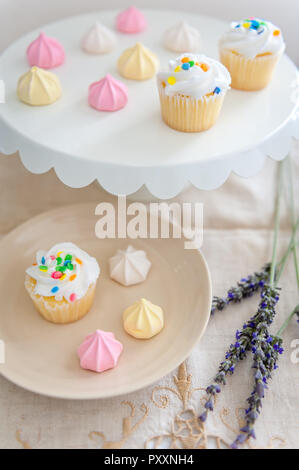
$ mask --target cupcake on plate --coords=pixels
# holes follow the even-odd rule
[[[225,95],[229,87],[231,80],[228,70],[218,61],[201,54],[196,54],[184,53],[174,60],[169,60],[169,72],[161,72],[157,75],[161,107],[162,117],[165,123],[170,127],[180,131],[189,132],[199,132],[209,129],[216,121],[221,109]]]
[[[72,243],[61,243],[54,246],[48,251],[38,251],[36,255],[36,262],[26,270],[25,287],[39,313],[47,320],[54,323],[70,323],[78,320],[88,313],[92,305],[94,297],[97,279],[100,273],[100,269],[96,259],[91,257],[85,252]]]
[[[258,19],[251,16],[251,18],[237,22],[232,22],[229,29],[222,37],[219,42],[219,50],[221,62],[228,68],[232,78],[232,87],[241,90],[259,90],[267,86],[271,79],[275,67],[278,61],[285,49],[285,45],[282,34],[280,29],[268,21]]]

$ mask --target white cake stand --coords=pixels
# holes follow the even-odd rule
[[[117,11],[99,12],[71,18],[45,26],[19,39],[4,52],[0,59],[0,77],[4,80],[6,88],[6,103],[0,106],[0,150],[6,154],[18,151],[25,167],[31,172],[42,173],[54,168],[61,181],[72,187],[84,187],[96,179],[104,189],[114,194],[130,194],[136,191],[144,184],[155,197],[170,198],[178,194],[189,182],[201,189],[211,189],[219,187],[227,178],[232,171],[243,177],[248,177],[257,173],[263,165],[266,155],[278,161],[283,159],[290,149],[291,137],[297,134],[296,114],[298,106],[298,73],[296,67],[287,56],[283,56],[271,82],[267,89],[257,92],[245,92],[230,90],[226,97],[220,118],[214,127],[207,132],[195,134],[180,133],[167,127],[161,120],[158,95],[155,79],[139,82],[124,80],[129,89],[129,104],[122,110],[115,113],[96,112],[87,105],[87,90],[89,84],[109,73],[121,79],[117,71],[117,60],[122,50],[140,41],[157,53],[163,67],[167,67],[168,59],[176,56],[163,48],[162,39],[164,30],[183,19],[201,30],[203,41],[202,52],[217,58],[217,41],[228,25],[215,19],[177,11],[146,10],[145,14],[149,25],[146,32],[138,35],[118,35],[118,45],[112,53],[100,56],[92,56],[84,53],[80,48],[80,38],[97,19],[113,29]],[[60,78],[63,89],[63,98],[51,106],[38,108],[27,106],[18,101],[16,94],[17,80],[28,68],[25,52],[28,45],[41,30],[62,42],[66,51],[67,63],[54,71]]]

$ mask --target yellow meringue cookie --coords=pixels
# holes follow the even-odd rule
[[[47,71],[36,66],[33,66],[30,70],[21,76],[18,82],[17,91],[18,98],[23,102],[29,105],[36,106],[40,106],[52,104],[61,97],[62,91],[59,79],[54,73]]]
[[[133,337],[140,339],[148,339],[158,334],[162,329],[164,325],[164,317],[162,308],[143,298],[126,309],[123,313],[123,325],[126,332]]]
[[[126,49],[119,58],[118,63],[118,69],[121,75],[126,78],[136,80],[144,80],[148,79],[152,77],[156,74],[158,68],[159,62],[157,56],[153,53],[147,48],[142,45],[141,43],[137,42],[136,45],[131,48]]]

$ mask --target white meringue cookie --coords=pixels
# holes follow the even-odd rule
[[[108,28],[97,21],[90,30],[85,35],[82,40],[82,49],[86,52],[92,54],[104,54],[109,52],[115,47],[116,43],[116,36],[113,31]]]
[[[125,286],[137,284],[143,282],[146,278],[151,267],[151,263],[148,259],[145,252],[141,250],[135,250],[132,246],[128,246],[127,250],[118,250],[116,254],[109,259],[110,277],[114,280]]]
[[[164,46],[168,49],[175,52],[191,52],[198,53],[202,46],[201,36],[199,30],[191,26],[183,20],[181,23],[177,24],[166,31],[164,35]]]

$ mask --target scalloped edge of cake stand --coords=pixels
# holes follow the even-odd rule
[[[64,154],[62,158],[59,153],[31,141],[22,135],[18,134],[2,121],[0,128],[0,151],[7,155],[18,153],[23,164],[27,170],[35,174],[45,173],[53,168],[57,176],[64,184],[73,188],[82,188],[97,180],[102,188],[113,195],[129,195],[134,193],[144,186],[155,197],[161,199],[170,199],[178,195],[189,183],[199,190],[211,190],[219,188],[227,179],[231,173],[246,178],[256,175],[262,168],[267,156],[277,161],[283,160],[290,151],[293,137],[299,139],[299,111],[297,110],[284,126],[273,135],[258,146],[241,153],[234,153],[209,161],[167,166],[143,167],[137,167],[99,162],[86,162]]]

